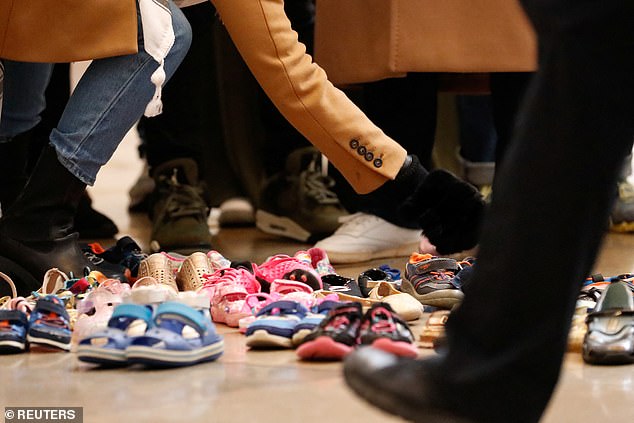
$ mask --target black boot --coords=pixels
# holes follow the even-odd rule
[[[85,257],[78,246],[76,233],[70,233],[78,204],[85,189],[85,184],[72,175],[58,160],[56,150],[50,145],[45,147],[23,191],[0,221],[0,262],[17,272],[26,270],[36,281],[41,281],[45,272],[51,268],[56,267],[68,274],[83,275],[84,269],[92,265]],[[34,287],[28,285],[33,281],[22,281],[21,290],[37,289],[38,282]]]
[[[116,225],[110,218],[96,210],[92,206],[92,200],[86,190],[80,200],[74,222],[74,230],[79,233],[79,237],[83,239],[100,239],[113,238],[118,233],[118,229]]]
[[[29,149],[34,130],[30,130],[0,143],[0,208],[4,213],[16,199],[24,187],[28,179],[27,166]]]

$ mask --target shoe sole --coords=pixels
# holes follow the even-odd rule
[[[67,342],[60,341],[56,341],[51,339],[33,336],[31,335],[27,335],[27,342],[31,345],[32,349],[34,347],[59,349],[67,352],[71,350],[71,345],[70,340]]]
[[[464,297],[464,293],[457,289],[445,289],[431,292],[427,294],[420,294],[416,291],[411,282],[406,279],[402,279],[401,290],[417,299],[420,303],[424,305],[442,308],[451,309],[462,301]]]
[[[127,360],[125,350],[106,349],[104,348],[94,347],[86,345],[79,345],[77,348],[77,356],[80,361],[108,366],[119,366],[127,364]]]
[[[149,366],[164,367],[176,367],[187,366],[209,361],[215,360],[223,354],[224,350],[224,343],[221,339],[220,341],[193,351],[178,351],[164,350],[151,347],[139,346],[132,346],[127,348],[125,352],[128,364],[141,364]]]
[[[304,242],[307,242],[311,237],[311,233],[288,217],[277,216],[262,210],[257,210],[255,219],[257,228],[266,233],[272,234],[289,238]]]
[[[0,354],[12,354],[24,352],[26,348],[25,342],[14,341],[8,340],[0,341]]]
[[[622,222],[617,224],[611,223],[610,226],[610,230],[611,232],[622,233],[630,233],[634,232],[634,222]]]
[[[373,347],[398,356],[412,358],[416,358],[418,355],[418,351],[415,345],[408,342],[402,341],[396,341],[386,338],[379,338],[372,342],[371,346]]]
[[[246,345],[253,348],[288,348],[286,349],[293,348],[292,339],[287,337],[272,334],[263,329],[260,329],[255,331],[251,334],[246,337]]]
[[[328,336],[321,336],[313,340],[303,343],[298,348],[296,352],[299,357],[303,360],[330,360],[328,361],[342,360],[347,355],[353,351],[355,347],[340,343]]]
[[[344,377],[349,387],[358,395],[371,405],[389,413],[395,415],[402,417],[407,420],[419,423],[475,423],[471,421],[457,417],[447,412],[440,410],[428,408],[422,409],[417,408],[417,403],[405,401],[399,396],[375,387],[373,381],[367,380],[351,371],[344,364]]]
[[[397,257],[409,257],[411,253],[418,250],[418,242],[407,244],[401,246],[373,252],[339,252],[328,249],[326,249],[330,262],[334,264],[347,264],[363,262],[378,259]]]

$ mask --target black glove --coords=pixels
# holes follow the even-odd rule
[[[485,207],[485,203],[479,191],[473,186],[444,170],[434,170],[427,175],[423,182],[405,201],[398,212],[405,216],[417,217],[424,234],[435,247],[440,254],[450,254],[472,248],[478,243],[480,225]]]
[[[449,172],[442,170],[427,171],[420,163],[417,157],[413,155],[408,157],[394,180],[390,181],[371,193],[363,196],[367,211],[402,227],[420,227],[440,254],[450,254],[472,248],[477,244],[480,224],[485,204],[479,191],[470,184],[459,179]]]

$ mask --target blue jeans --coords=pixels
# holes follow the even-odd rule
[[[89,185],[94,184],[98,171],[108,161],[127,132],[142,115],[155,90],[150,78],[159,65],[144,49],[143,36],[139,15],[139,29],[138,34],[139,52],[135,54],[95,60],[89,66],[73,93],[56,128],[50,133],[50,142],[56,148],[60,162],[79,179]],[[52,64],[5,61],[4,99],[0,129],[0,142],[31,129],[40,121],[40,114],[46,106],[44,96],[52,70]],[[165,71],[168,78],[173,74],[187,52],[191,43],[191,29],[188,22],[180,10],[170,1],[175,38],[175,43],[165,60]]]

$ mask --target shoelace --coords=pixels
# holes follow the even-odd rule
[[[341,225],[336,231],[335,233],[349,233],[347,232],[355,233],[369,226],[375,225],[379,218],[376,216],[359,212],[350,215],[339,218]]]
[[[189,185],[178,183],[176,169],[170,178],[163,178],[161,180],[169,190],[169,196],[166,204],[166,211],[169,216],[175,218],[179,217],[196,216],[201,215],[201,210],[206,210],[207,207],[201,199],[202,189]]]
[[[336,194],[330,190],[335,184],[335,180],[326,175],[323,175],[314,171],[305,171],[304,183],[305,187],[305,191],[307,195],[316,200],[319,204],[326,205],[338,204],[339,200]]]

